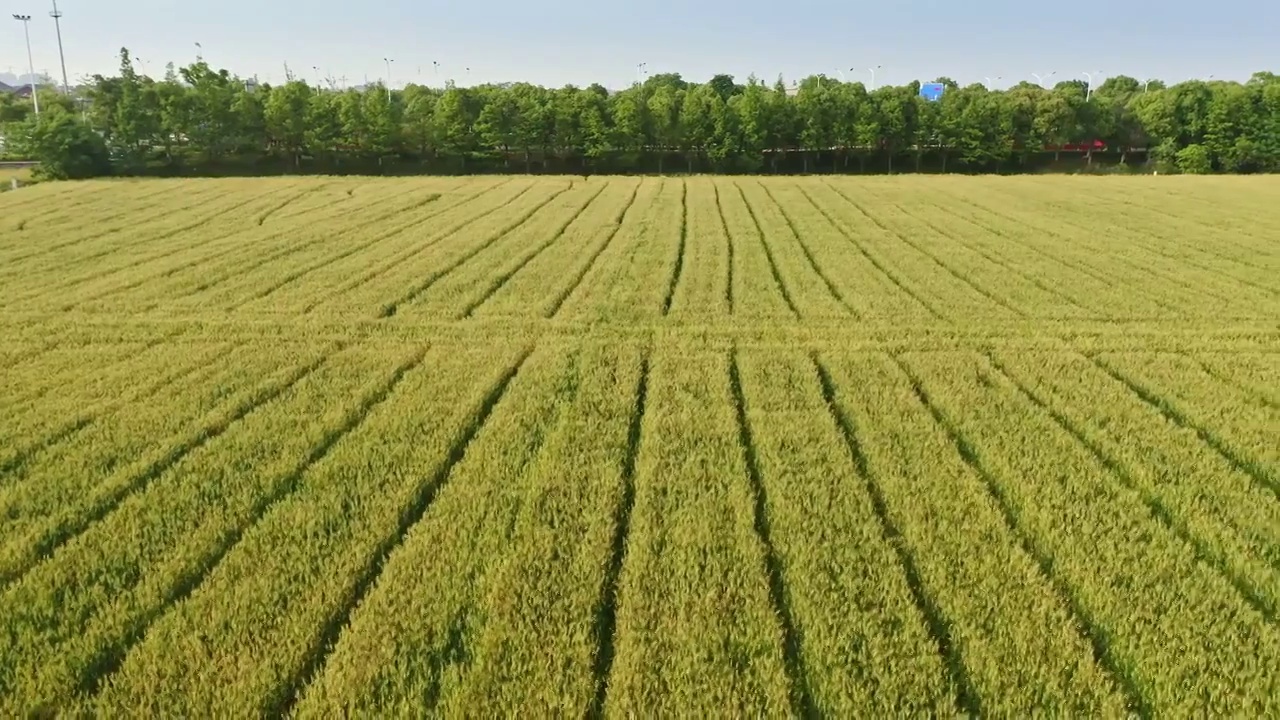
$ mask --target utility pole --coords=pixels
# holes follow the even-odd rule
[[[35,115],[38,119],[40,113],[37,86],[29,33],[29,23],[31,19],[30,15],[13,14],[13,18],[23,23],[26,42],[29,65],[29,80],[31,89]]]
[[[54,19],[55,23],[63,82],[63,86],[64,94],[69,95],[69,85],[62,39],[60,29],[60,19],[64,14],[57,8],[57,1],[53,0],[53,9],[49,15]]]

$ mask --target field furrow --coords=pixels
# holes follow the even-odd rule
[[[1280,632],[1262,613],[1255,611],[1227,580],[1198,558],[1195,549],[1157,521],[1138,493],[1116,481],[1107,467],[1063,427],[1032,403],[1020,402],[1003,377],[988,370],[980,358],[921,353],[903,359],[918,392],[974,469],[988,478],[1044,568],[1073,607],[1093,645],[1097,661],[1126,696],[1127,709],[1143,714],[1181,714],[1207,705],[1221,713],[1270,714],[1276,708],[1269,668],[1280,662]],[[1040,461],[1041,454],[1052,454],[1051,467]],[[1210,699],[1198,688],[1216,688]]]
[[[795,709],[797,668],[788,665],[783,628],[769,581],[766,543],[757,531],[755,498],[747,467],[749,448],[744,446],[734,402],[729,354],[658,346],[651,362],[643,435],[637,461],[634,505],[619,586],[615,655],[609,676],[604,711],[613,715],[688,713],[781,714]],[[702,421],[691,425],[680,420],[696,412]]]
[[[395,539],[376,578],[340,630],[336,643],[289,707],[300,716],[325,715],[325,709],[337,707],[356,714],[383,712],[412,703],[423,709],[442,713],[458,708],[459,693],[479,659],[478,644],[499,602],[515,600],[521,596],[493,593],[521,545],[534,540],[527,525],[537,514],[545,480],[575,426],[567,419],[587,386],[576,358],[557,349],[534,351],[504,393],[498,393],[463,439],[425,513]],[[579,708],[592,692],[590,660],[577,655],[577,673],[564,666],[555,683],[577,683]],[[591,605],[575,618],[579,627],[557,629],[590,640]],[[547,697],[570,700],[551,687]],[[607,525],[595,530],[607,544]],[[574,662],[568,654],[561,657],[567,664]]]
[[[866,460],[867,470],[882,495],[887,520],[896,528],[939,644],[945,649],[962,712],[1016,716],[1037,708],[1069,714],[1115,714],[1128,707],[1121,684],[1095,656],[1090,639],[1080,632],[1071,601],[1048,574],[1006,503],[1005,497],[973,464],[931,413],[927,397],[919,394],[914,380],[889,358],[879,355],[828,356],[819,361],[834,388],[834,402]],[[992,615],[1007,619],[996,626],[987,624]]]
[[[732,139],[755,142],[778,128],[696,124],[690,98],[727,110],[751,105],[758,89],[713,96],[657,75],[619,94],[573,89],[584,109],[676,124],[666,144],[592,156],[576,174],[551,174],[555,163],[605,137],[557,111],[521,126],[471,106],[484,93],[531,93],[527,87],[406,88],[385,129],[411,133],[421,157],[382,157],[381,170],[445,172],[446,147],[510,132],[509,161],[529,174],[308,177],[306,171],[373,139],[347,136],[282,177],[41,182],[0,193],[0,716],[143,717],[1280,717],[1280,257],[1277,182],[1271,177],[848,175],[883,147],[791,147],[763,159],[766,167],[807,164],[812,176],[691,174],[724,163]],[[660,154],[684,175],[600,175],[635,152]],[[963,158],[929,138],[893,163]],[[799,89],[803,102],[835,99],[825,80]],[[553,158],[525,149],[534,133],[557,138]],[[350,104],[335,95],[342,123],[383,106]],[[833,116],[841,136],[874,130]],[[300,83],[253,94],[269,104]],[[671,102],[635,103],[662,87]]]
[[[402,534],[421,517],[473,435],[518,369],[520,357],[477,373],[470,384],[451,381],[458,371],[487,365],[493,349],[486,347],[459,353],[452,348],[430,350],[420,366],[406,374],[393,395],[369,412],[368,417],[300,477],[297,490],[268,509],[193,592],[157,621],[107,682],[92,706],[97,713],[141,707],[168,708],[198,714],[272,713],[289,705],[311,676]],[[372,459],[366,456],[369,444],[385,443],[391,450]],[[182,639],[195,635],[210,637],[213,644],[187,646]],[[218,630],[239,627],[239,633]]]
[[[335,442],[355,428],[395,384],[405,367],[399,353],[354,349],[335,356],[311,372],[289,378],[271,401],[245,410],[222,425],[220,433],[102,511],[102,516],[0,594],[0,613],[10,619],[0,643],[0,704],[12,711],[32,704],[54,708],[73,699],[76,692],[92,692],[171,604],[187,596],[234,543],[273,503],[293,492],[306,469],[324,457]]]

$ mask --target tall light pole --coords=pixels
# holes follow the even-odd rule
[[[1096,73],[1082,72],[1081,74],[1085,77],[1088,82],[1086,89],[1086,102],[1090,101],[1094,86],[1093,77],[1094,74],[1101,75],[1101,71],[1096,71]]]
[[[53,0],[53,9],[49,15],[54,19],[55,23],[63,82],[63,86],[64,94],[69,95],[69,85],[62,40],[60,29],[60,19],[64,14],[58,9],[56,0]]]
[[[387,74],[387,98],[389,105],[392,99],[391,86],[391,64],[394,60],[384,57],[384,62],[386,66]]]
[[[317,80],[317,90],[322,89],[322,81],[320,71],[318,66],[313,66],[313,70],[315,73]]]
[[[647,62],[642,62],[637,64],[636,68],[637,72],[636,79],[637,77],[637,82],[643,84],[645,72],[647,67]]]
[[[992,91],[993,87],[992,77],[985,77],[986,82],[988,91]],[[997,81],[1002,80],[1002,76],[998,76],[994,79]]]
[[[869,68],[869,70],[871,77],[871,89],[873,92],[876,88],[876,70],[882,69],[883,65],[876,65],[876,66]]]
[[[439,73],[440,65],[438,61],[433,61],[432,63],[434,70],[435,81],[438,83],[439,79]]]
[[[837,68],[837,73],[841,80],[841,82],[847,82],[847,80],[843,70]]]
[[[1031,73],[1031,76],[1036,79],[1038,84],[1045,89],[1049,89],[1045,82],[1057,74],[1055,70],[1042,76],[1036,73]]]
[[[31,19],[30,15],[13,14],[13,18],[23,23],[26,42],[29,65],[29,78],[35,115],[38,119],[40,113],[33,59],[29,34],[29,23]]]
[[[203,61],[203,48],[201,42],[195,42],[194,44],[197,50],[196,54],[196,58],[197,62]]]

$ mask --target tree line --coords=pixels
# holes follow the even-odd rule
[[[660,74],[613,93],[601,86],[548,88],[526,83],[437,88],[411,84],[397,91],[378,84],[358,89],[318,88],[297,80],[274,86],[247,81],[198,61],[154,79],[138,73],[127,49],[121,51],[119,75],[99,76],[71,97],[44,90],[38,120],[25,99],[0,99],[0,117],[8,153],[42,161],[47,176],[79,177],[109,174],[260,174],[282,172],[375,173],[564,172],[1025,172],[1074,166],[1143,164],[1183,173],[1247,173],[1280,171],[1280,75],[1261,71],[1246,82],[1192,80],[1172,85],[1117,75],[1092,88],[1083,81],[1064,81],[1049,89],[1027,82],[1002,91],[938,78],[946,90],[936,102],[920,97],[920,83],[873,88],[814,74],[791,86],[719,75],[704,83],[690,83],[677,74]]]

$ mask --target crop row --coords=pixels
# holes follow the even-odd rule
[[[7,713],[60,709],[95,714],[363,714],[418,710],[620,715],[735,710],[743,714],[971,713],[975,714],[1274,713],[1274,667],[1280,664],[1278,518],[1261,431],[1276,415],[1264,401],[1255,415],[1222,422],[1213,409],[1253,390],[1209,373],[1211,362],[1181,355],[1027,351],[881,353],[719,344],[669,337],[650,345],[577,339],[523,344],[442,340],[429,348],[386,337],[352,344],[211,342],[174,356],[180,340],[154,346],[97,378],[133,388],[81,428],[0,475],[0,707]],[[591,225],[603,241],[630,194]]]
[[[401,314],[425,320],[537,316],[624,323],[662,318],[702,322],[712,319],[929,324],[1013,323],[1034,318],[1063,322],[1225,317],[1243,320],[1280,312],[1277,257],[1255,238],[1242,235],[1233,242],[1200,221],[1177,220],[1177,232],[1153,227],[1154,216],[1108,212],[1106,221],[1072,211],[1073,190],[1056,184],[1033,196],[1023,187],[992,183],[988,191],[944,178],[925,186],[896,179],[861,183],[822,179],[589,179],[474,178],[378,184],[378,191],[345,187],[346,180],[292,180],[263,185],[196,184],[190,205],[177,210],[172,193],[152,193],[146,184],[117,184],[106,190],[84,190],[96,199],[84,208],[86,227],[61,240],[62,224],[25,228],[21,244],[0,244],[11,260],[3,272],[11,287],[3,302],[9,310],[90,313],[178,312],[197,317],[218,309],[249,315],[356,317]],[[137,225],[123,233],[118,208]]]

